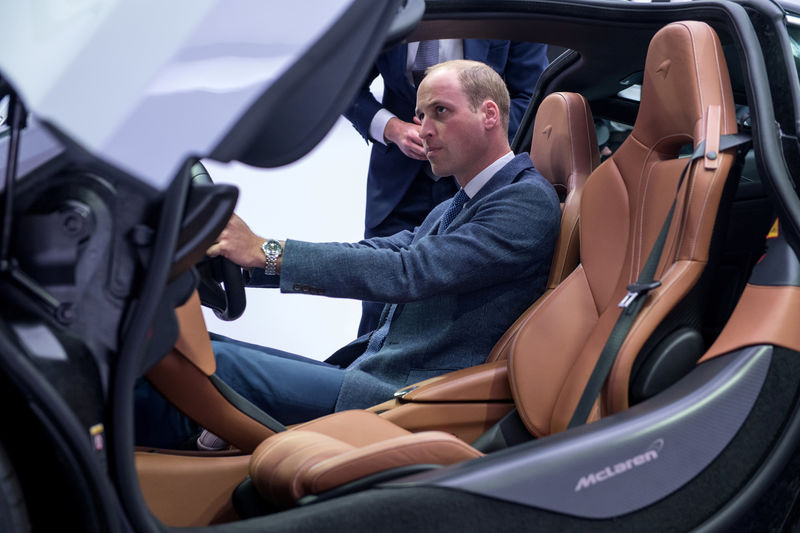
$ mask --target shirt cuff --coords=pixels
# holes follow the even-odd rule
[[[246,287],[271,288],[278,288],[280,285],[280,275],[266,275],[263,268],[258,268],[248,269],[246,268],[242,270]]]
[[[397,117],[394,114],[386,109],[380,109],[374,116],[370,124],[369,132],[370,136],[373,140],[382,144],[387,145],[387,143],[384,137],[384,133],[386,125],[390,119]]]

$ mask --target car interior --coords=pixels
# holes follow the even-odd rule
[[[666,27],[653,38],[645,70],[642,99],[636,123],[627,141],[586,181],[580,206],[581,234],[581,265],[534,309],[516,335],[507,361],[510,387],[518,413],[533,437],[543,437],[567,428],[588,375],[622,309],[615,304],[622,299],[656,239],[662,217],[666,216],[679,173],[675,169],[688,163],[677,158],[684,143],[702,133],[708,145],[720,146],[714,138],[737,131],[731,91],[720,88],[719,76],[727,71],[717,48],[704,40],[716,38],[706,25],[681,23]],[[299,491],[322,492],[352,479],[328,480],[327,468],[341,476],[355,475],[355,479],[390,467],[405,466],[394,454],[413,464],[436,464],[442,460],[428,455],[434,450],[450,460],[462,461],[479,456],[472,446],[452,451],[449,435],[443,432],[435,436],[442,441],[426,442],[430,435],[416,434],[417,447],[410,446],[405,435],[397,437],[395,427],[378,422],[368,423],[359,412],[351,424],[341,421],[353,415],[343,411],[271,437],[254,452],[250,472],[255,487],[262,496],[285,504],[306,495]],[[718,203],[736,153],[728,153],[711,165],[701,158],[689,172],[694,185],[675,215],[683,227],[668,239],[659,277],[663,285],[652,292],[628,334],[611,371],[604,397],[597,401],[590,417],[595,419],[627,408],[631,368],[642,347],[681,299],[691,292],[705,266]],[[665,353],[686,341],[688,325],[677,324],[682,340],[667,339],[666,345],[655,344],[654,356],[676,360],[676,353],[696,361],[702,352],[681,348],[671,354]],[[357,439],[362,440],[365,426],[378,433],[365,444],[334,432],[334,443],[317,435],[329,436],[328,423],[360,429]],[[653,79],[666,60],[689,66],[683,71],[672,71],[667,84]],[[696,94],[696,102],[673,98],[676,88],[695,81],[699,77],[689,94]],[[546,332],[555,330],[562,334],[555,338]],[[331,447],[341,446],[332,457]],[[346,460],[357,466],[342,466]],[[413,457],[417,448],[422,456]]]
[[[204,328],[196,296],[178,311],[181,335],[175,348],[148,373],[148,379],[183,411],[233,445],[231,450],[209,454],[159,450],[137,450],[136,461],[143,492],[154,513],[169,525],[199,525],[209,520],[210,498],[220,503],[210,521],[290,507],[377,473],[370,483],[408,474],[413,465],[444,465],[468,460],[523,441],[544,437],[567,429],[590,372],[622,309],[617,306],[635,280],[656,240],[674,198],[677,203],[657,271],[661,284],[649,296],[624,341],[602,393],[593,403],[589,422],[619,412],[664,390],[692,369],[732,310],[702,305],[732,285],[719,282],[720,271],[738,277],[739,291],[760,251],[757,228],[750,244],[729,236],[730,224],[760,228],[762,239],[772,219],[768,209],[735,206],[748,201],[737,196],[746,149],[731,148],[687,162],[685,148],[703,142],[719,151],[720,138],[739,131],[735,101],[722,48],[712,28],[700,23],[676,23],[656,34],[651,41],[646,63],[633,78],[641,88],[639,101],[623,99],[616,92],[597,99],[598,85],[585,92],[596,99],[590,103],[579,92],[549,91],[556,87],[582,88],[570,75],[578,54],[570,49],[555,60],[536,90],[547,95],[530,113],[533,123],[519,138],[527,139],[534,165],[559,189],[564,216],[547,292],[518,319],[487,357],[486,364],[441,376],[398,391],[394,399],[367,410],[339,413],[287,429],[250,406],[240,409],[219,391],[225,387],[213,381],[214,361],[209,344],[189,345]],[[601,165],[592,107],[606,120],[625,125],[625,139]],[[688,168],[685,184],[677,189],[682,168]],[[238,486],[232,499],[219,498]],[[730,243],[745,247],[743,257]],[[219,494],[209,493],[207,485],[218,487]],[[196,476],[215,480],[199,484]],[[664,68],[672,74],[664,84]],[[714,311],[719,322],[706,318]]]

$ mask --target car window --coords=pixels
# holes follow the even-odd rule
[[[634,84],[618,92],[617,95],[622,98],[635,101],[640,101],[641,95],[641,84]]]

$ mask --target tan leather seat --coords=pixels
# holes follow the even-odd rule
[[[532,138],[530,155],[536,169],[553,184],[561,199],[562,215],[559,239],[556,246],[547,287],[552,289],[567,277],[578,264],[579,248],[579,235],[578,220],[581,193],[586,180],[599,163],[600,157],[592,113],[588,103],[584,97],[576,93],[556,92],[545,97],[537,109]]]
[[[566,429],[597,358],[622,310],[617,305],[640,272],[667,215],[685,161],[677,158],[683,144],[705,141],[709,153],[719,146],[719,135],[737,133],[734,102],[727,68],[716,33],[706,24],[694,21],[669,24],[655,35],[648,50],[639,111],[631,134],[613,155],[594,171],[584,187],[581,205],[581,265],[543,302],[515,340],[509,359],[509,378],[516,405],[526,426],[535,437]],[[594,417],[617,412],[628,407],[628,385],[634,360],[655,329],[696,284],[709,259],[710,242],[725,181],[736,156],[734,150],[713,159],[703,158],[694,162],[681,189],[675,213],[655,277],[663,284],[651,293],[619,351]]]
[[[261,495],[274,504],[287,507],[306,494],[317,494],[380,470],[414,464],[450,464],[482,456],[483,454],[449,433],[434,431],[412,433],[367,411],[355,410],[340,412],[311,421],[276,435],[284,438],[267,438],[253,453],[250,464],[251,479]]]
[[[655,34],[647,53],[640,108],[632,133],[618,150],[592,173],[584,187],[580,207],[580,265],[532,311],[511,343],[508,364],[511,392],[523,422],[532,435],[541,437],[566,429],[598,357],[621,310],[617,305],[640,271],[666,217],[685,161],[678,158],[682,144],[705,142],[709,153],[719,146],[720,135],[735,133],[737,128],[729,77],[718,37],[707,24],[691,21],[670,24]],[[442,465],[480,455],[466,446],[454,445],[444,432],[410,435],[378,416],[360,411],[347,411],[325,417],[266,439],[253,454],[249,475],[262,496],[286,504],[304,494],[320,492],[338,484],[398,466],[431,462],[438,454]],[[694,161],[680,192],[675,213],[656,274],[662,285],[650,294],[621,347],[604,390],[591,416],[592,420],[628,407],[628,383],[633,361],[656,327],[697,282],[708,260],[710,240],[724,183],[736,155],[730,151]],[[304,444],[281,444],[296,439]],[[355,465],[350,476],[348,465]]]
[[[584,97],[576,93],[556,92],[545,97],[537,109],[531,144],[531,158],[537,170],[554,185],[561,199],[562,215],[559,236],[555,247],[545,293],[523,313],[498,341],[487,358],[487,362],[507,359],[511,342],[540,301],[570,274],[579,263],[579,207],[583,187],[590,174],[599,164],[600,158],[593,118],[589,105]]]

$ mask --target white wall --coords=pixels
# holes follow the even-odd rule
[[[213,180],[218,183],[232,183],[239,187],[240,195],[236,211],[256,233],[267,238],[292,238],[310,241],[356,241],[362,239],[366,181],[369,147],[346,119],[341,118],[321,143],[308,155],[294,164],[277,169],[258,169],[239,164],[226,164],[204,161]],[[232,322],[220,321],[210,310],[203,308],[209,330],[241,340],[269,346],[317,359],[323,359],[355,337],[361,310],[361,302],[307,295],[281,294],[275,289],[249,288],[247,292],[247,307],[243,316]]]

